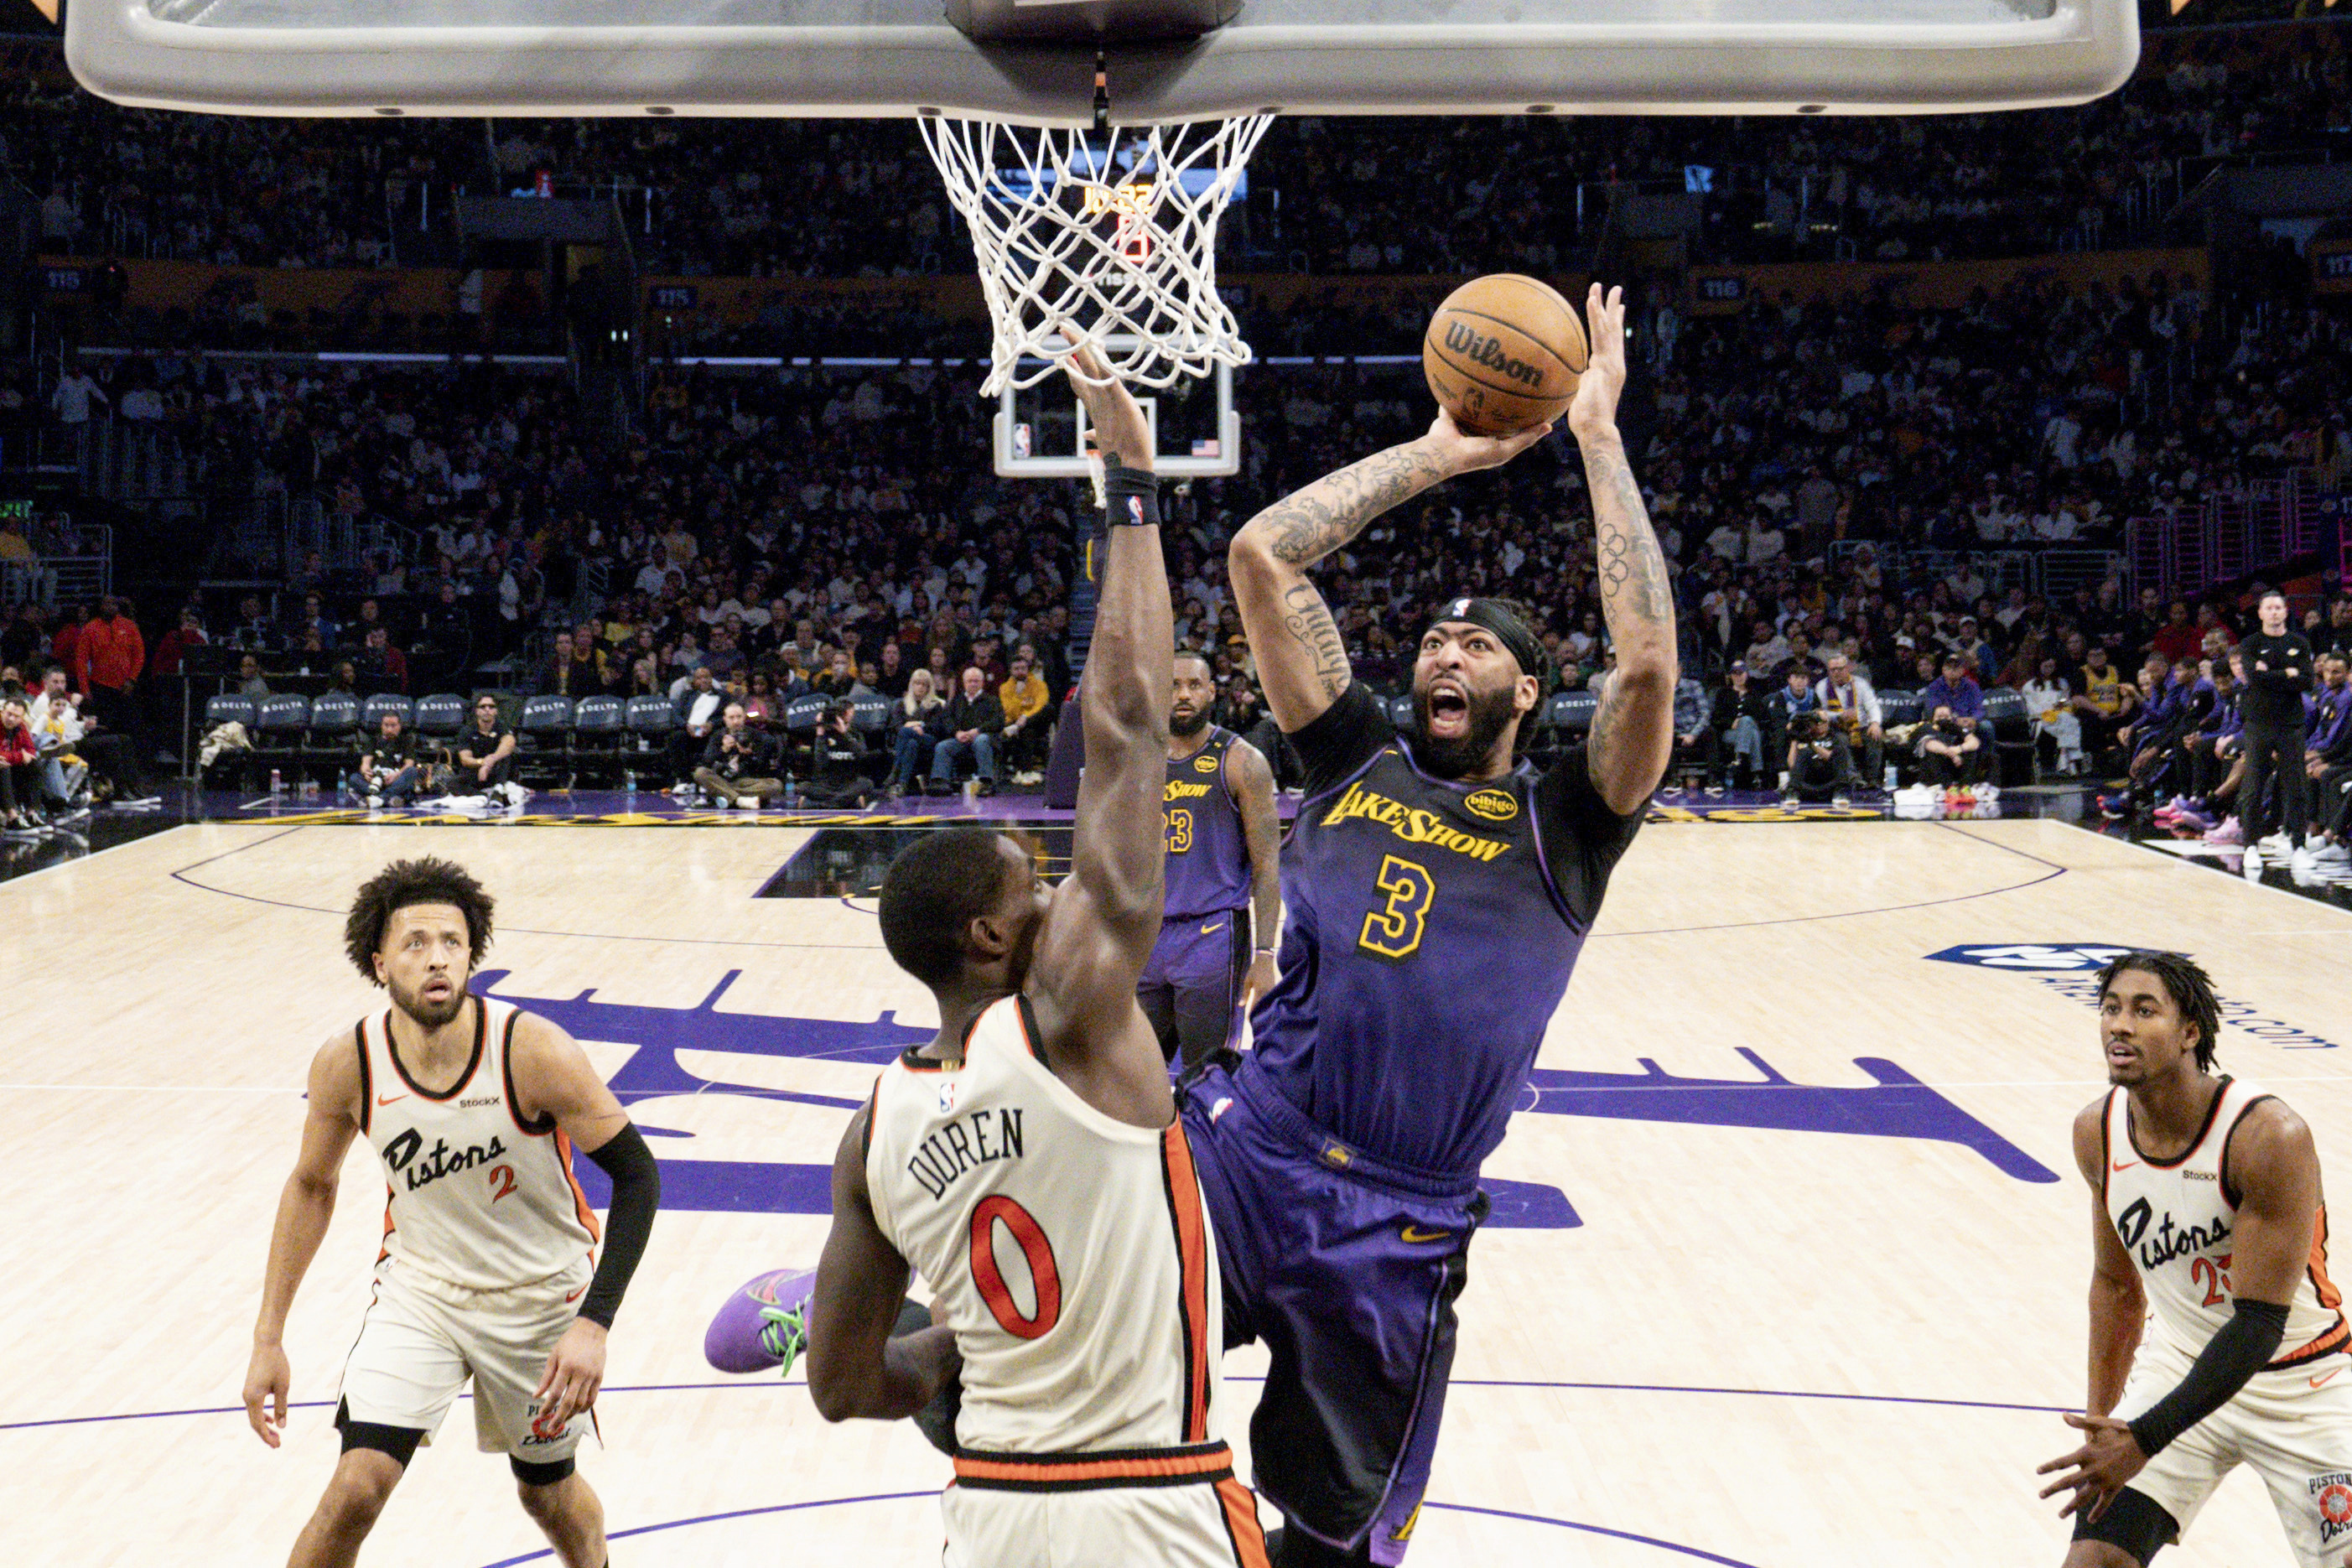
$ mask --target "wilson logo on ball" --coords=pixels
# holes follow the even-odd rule
[[[1446,348],[1464,358],[1531,387],[1541,386],[1543,376],[1540,368],[1504,353],[1496,338],[1480,333],[1462,321],[1448,323],[1444,339]]]

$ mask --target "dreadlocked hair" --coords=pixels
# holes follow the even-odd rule
[[[2097,994],[2103,1001],[2118,975],[2126,970],[2150,973],[2159,981],[2184,1020],[2195,1027],[2199,1037],[2193,1052],[2200,1071],[2211,1071],[2215,1061],[2215,1043],[2220,1025],[2218,999],[2209,974],[2187,954],[2154,950],[2126,952],[2110,960],[2097,973]]]
[[[404,908],[429,903],[456,906],[467,919],[471,964],[478,967],[490,944],[494,900],[475,878],[456,863],[431,856],[392,862],[357,891],[347,919],[345,932],[346,953],[364,978],[379,984],[374,964],[391,917]]]

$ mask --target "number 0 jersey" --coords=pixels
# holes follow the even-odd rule
[[[392,1012],[362,1021],[355,1032],[361,1065],[362,1131],[383,1163],[388,1190],[383,1255],[457,1287],[478,1290],[507,1289],[552,1278],[591,1253],[599,1236],[595,1216],[572,1172],[572,1144],[549,1116],[526,1123],[517,1107],[509,1051],[519,1012],[509,1005],[475,997],[475,1044],[456,1086],[438,1095],[420,1088],[401,1063],[390,1034]]]
[[[2235,1310],[2230,1273],[2238,1197],[2227,1160],[2230,1135],[2254,1104],[2273,1097],[2242,1080],[2225,1077],[2197,1139],[2181,1157],[2159,1163],[2142,1154],[2131,1138],[2128,1093],[2111,1089],[2105,1110],[2103,1195],[2106,1213],[2140,1275],[2157,1331],[2174,1349],[2193,1359]],[[2291,1366],[2345,1347],[2352,1340],[2327,1271],[2326,1211],[2324,1202],[2315,1223],[2306,1268],[2289,1304],[2285,1332],[2271,1369]]]
[[[1510,1110],[1568,983],[1611,871],[1642,819],[1613,814],[1587,778],[1583,752],[1575,751],[1540,780],[1526,764],[1491,784],[1451,783],[1421,771],[1376,699],[1357,684],[1293,739],[1307,769],[1307,793],[1282,855],[1282,883],[1288,917],[1280,950],[1280,981],[1252,1015],[1255,1047],[1242,1068],[1334,1137],[1396,1163],[1441,1176],[1470,1175],[1503,1137]]]
[[[934,1321],[953,1327],[963,1363],[959,1446],[1008,1454],[1173,1447],[1219,1439],[1221,1296],[1214,1247],[1181,1121],[1157,1131],[1119,1122],[1089,1106],[1043,1062],[1026,999],[1012,996],[984,1010],[967,1035],[959,1063],[907,1053],[882,1072],[875,1088],[865,1161],[868,1190],[878,1228],[935,1292]]]

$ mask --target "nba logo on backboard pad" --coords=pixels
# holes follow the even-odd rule
[[[1032,455],[1032,444],[1031,426],[1027,422],[1018,422],[1013,426],[1013,455],[1018,458],[1026,459]]]

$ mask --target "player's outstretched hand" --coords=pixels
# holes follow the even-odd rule
[[[274,1449],[281,1445],[280,1431],[286,1424],[291,1371],[281,1345],[256,1345],[242,1394],[250,1424],[263,1441]],[[267,1413],[267,1408],[274,1404],[274,1414]]]
[[[1567,414],[1572,433],[1581,441],[1615,433],[1615,411],[1627,376],[1624,349],[1622,288],[1611,288],[1605,294],[1597,281],[1590,287],[1587,302],[1589,360]]]
[[[1550,422],[1507,436],[1491,437],[1468,435],[1462,431],[1449,412],[1441,407],[1423,441],[1449,474],[1454,475],[1503,466],[1548,436],[1555,426]]]
[[[537,1434],[551,1436],[560,1434],[573,1415],[593,1408],[604,1373],[607,1330],[593,1321],[583,1318],[574,1320],[551,1352],[535,1396],[541,1412],[532,1424]]]
[[[1144,414],[1129,388],[1118,378],[1091,341],[1082,339],[1063,364],[1076,395],[1087,411],[1099,452],[1117,455],[1123,467],[1145,472],[1156,472],[1156,454]],[[1076,337],[1076,329],[1064,329]]]
[[[2073,1491],[2074,1498],[2061,1510],[2061,1519],[2080,1510],[2093,1521],[2103,1516],[2117,1493],[2149,1462],[2125,1422],[2106,1417],[2093,1417],[2068,1413],[2063,1417],[2066,1424],[2087,1435],[2079,1449],[2038,1467],[2038,1476],[2064,1471],[2038,1495],[2045,1500],[2061,1491]]]

